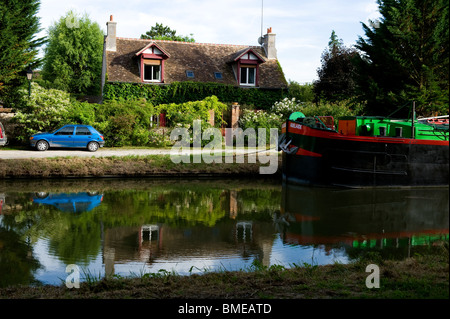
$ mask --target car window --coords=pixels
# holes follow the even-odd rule
[[[75,135],[90,135],[92,134],[88,128],[86,127],[78,127],[77,126]]]
[[[74,127],[75,126],[67,126],[69,127],[65,127],[60,130],[59,131],[54,134],[56,135],[73,135]]]

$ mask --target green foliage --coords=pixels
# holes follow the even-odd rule
[[[104,99],[117,99],[121,97],[125,99],[133,99],[144,98],[154,105],[174,103],[182,103],[204,99],[210,96],[215,95],[221,102],[226,103],[238,102],[242,105],[244,104],[253,105],[260,109],[269,109],[275,102],[284,98],[287,94],[287,90],[277,89],[245,89],[229,85],[214,83],[203,83],[186,81],[188,82],[175,82],[169,85],[160,86],[135,83],[130,83],[110,82],[105,84],[103,96]]]
[[[258,129],[264,129],[266,141],[267,144],[271,143],[270,138],[270,129],[275,128],[280,132],[282,120],[280,115],[273,113],[267,112],[263,110],[244,110],[242,116],[239,121],[239,127],[243,129],[244,131],[250,128],[254,130],[256,140],[254,141],[259,145],[259,141],[260,137],[259,133]],[[261,137],[263,140],[263,135]],[[244,137],[247,138],[247,136]]]
[[[306,102],[313,102],[315,98],[315,94],[313,90],[313,85],[309,83],[304,84],[302,85],[295,81],[289,81],[288,92],[289,99],[290,98],[294,98],[299,101]]]
[[[42,72],[43,79],[49,86],[67,91],[72,93],[91,94],[98,94],[100,91],[100,85],[104,37],[103,32],[98,24],[91,21],[87,15],[79,17],[71,10],[66,15],[62,17],[49,28],[49,42],[45,50],[44,66]]]
[[[294,97],[293,99],[284,98],[284,99],[274,104],[269,112],[261,110],[244,110],[243,115],[240,119],[240,127],[244,130],[248,128],[257,128],[259,127],[268,129],[273,128],[281,129],[281,125],[288,117],[292,113],[297,111],[301,112],[306,116],[333,116],[336,121],[340,117],[354,115],[361,115],[366,105],[358,103],[354,103],[350,100],[346,100],[338,102],[331,102],[321,101],[317,103],[311,103],[297,102]]]
[[[18,141],[23,142],[28,141],[29,136],[38,132],[43,132],[52,131],[60,126],[60,123],[64,122],[67,113],[71,106],[71,99],[69,94],[63,91],[52,89],[45,89],[33,82],[31,86],[31,93],[30,98],[26,100],[24,105],[17,109],[16,115],[14,118],[14,122],[20,124],[16,130],[15,134]],[[22,90],[22,96],[28,95],[27,90]]]
[[[202,130],[209,128],[209,110],[213,110],[215,114],[215,123],[218,128],[223,124],[222,114],[227,108],[227,104],[221,103],[216,96],[207,97],[203,100],[181,103],[162,104],[156,106],[144,99],[133,99],[127,100],[120,98],[116,100],[106,100],[103,104],[99,104],[76,101],[67,93],[60,90],[43,88],[33,81],[32,85],[31,96],[18,110],[14,121],[19,124],[14,134],[19,142],[26,143],[30,135],[40,132],[46,132],[55,130],[65,124],[81,124],[92,125],[105,136],[105,145],[109,147],[114,146],[167,146],[175,142],[169,140],[171,128],[158,128],[156,118],[161,113],[165,113],[168,120],[168,125],[172,127],[184,126],[191,129],[194,119],[201,119]],[[23,90],[22,95],[28,94]]]
[[[347,116],[362,115],[364,111],[365,107],[365,103],[355,103],[351,100],[341,100],[343,101],[335,102],[320,101],[317,103],[310,103],[304,104],[300,110],[306,116],[333,116],[335,120],[341,117]]]
[[[298,103],[295,98],[287,99],[289,98],[285,98],[281,101],[275,102],[270,111],[278,115],[283,119],[285,119],[292,113],[297,111],[301,111],[301,110],[303,106],[307,104],[302,102]]]
[[[45,38],[34,38],[39,31],[39,19],[36,15],[39,9],[39,0],[9,1],[0,0],[0,99],[7,107],[15,107],[19,100],[18,89],[28,81],[24,72],[28,67],[34,68],[41,62],[37,57],[38,53],[38,47],[45,42]]]
[[[190,38],[189,36],[180,36],[176,35],[176,31],[169,28],[169,27],[165,26],[162,24],[156,23],[156,25],[154,26],[148,31],[144,34],[142,34],[140,38],[142,39],[165,40],[179,41],[186,42],[195,42],[195,38],[192,38],[193,34],[190,34]]]
[[[193,121],[198,119],[202,121],[202,126],[209,122],[210,115],[209,111],[213,110],[215,114],[215,118],[220,121],[215,121],[216,126],[220,127],[223,122],[222,113],[227,110],[227,105],[219,101],[215,95],[208,97],[201,101],[192,101],[179,104],[174,103],[157,105],[159,113],[165,113],[167,118],[169,121],[169,126],[174,126],[179,124],[184,125],[192,125]]]
[[[355,49],[345,47],[342,40],[337,38],[335,31],[333,29],[328,46],[323,53],[321,59],[322,66],[317,71],[319,79],[314,82],[314,92],[317,97],[324,98],[330,101],[338,101],[342,99],[347,99],[354,96],[355,92],[355,77],[356,67],[353,60],[359,56]]]
[[[92,125],[104,135],[106,146],[133,146],[148,145],[150,140],[149,137],[149,130],[152,124],[151,119],[156,111],[152,104],[142,100],[126,100],[121,99],[106,101],[102,104],[92,104],[85,102],[74,101],[71,106],[64,121],[66,123],[75,123]]]
[[[422,115],[430,115],[435,112],[448,115],[449,92],[449,4],[448,0],[403,0],[399,1],[385,0],[378,0],[379,8],[382,19],[363,26],[366,36],[366,40],[360,37],[357,43],[357,47],[363,54],[363,58],[358,61],[358,83],[360,98],[367,101],[370,112],[379,115],[388,115],[404,104],[416,101],[418,113]]]

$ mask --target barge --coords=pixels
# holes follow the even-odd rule
[[[413,114],[412,119],[396,119],[373,116],[350,116],[339,118],[336,127],[334,118],[330,116],[319,116],[307,117],[300,112],[293,112],[282,126],[282,133],[279,139],[278,147],[282,152],[282,173],[284,182],[303,185],[358,188],[369,187],[405,187],[428,186],[449,186],[449,133],[448,116],[435,121],[428,119],[424,121],[417,120]]]

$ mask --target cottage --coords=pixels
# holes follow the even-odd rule
[[[115,36],[117,24],[111,16],[107,23],[107,36],[105,36],[103,66],[102,89],[106,81],[113,82],[142,83],[152,85],[168,85],[174,82],[182,82],[187,81],[220,83],[245,88],[278,89],[287,88],[287,82],[278,63],[275,42],[276,35],[270,29],[260,40],[261,46],[196,43],[173,41],[123,38]]]

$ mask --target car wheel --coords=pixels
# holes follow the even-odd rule
[[[87,148],[89,151],[94,152],[98,150],[99,146],[99,144],[95,142],[90,142],[89,144],[88,142]]]
[[[41,140],[36,143],[36,149],[39,151],[45,151],[49,148],[49,144],[45,141],[43,140]]]

